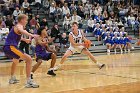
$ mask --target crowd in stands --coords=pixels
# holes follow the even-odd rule
[[[39,27],[44,26],[45,26],[48,32],[48,38],[52,40],[51,45],[50,43],[51,48],[55,48],[55,50],[59,51],[59,47],[60,45],[54,44],[58,38],[62,47],[61,47],[60,51],[64,51],[64,47],[67,47],[68,45],[67,33],[70,28],[72,22],[76,22],[79,24],[79,28],[84,30],[86,34],[87,33],[93,33],[93,34],[97,39],[97,41],[104,41],[104,44],[108,45],[107,46],[107,52],[110,53],[111,48],[112,50],[113,48],[116,53],[116,48],[120,48],[121,53],[127,49],[128,49],[129,52],[131,48],[131,41],[129,37],[127,32],[125,32],[125,27],[131,26],[134,32],[140,30],[140,2],[136,0],[64,0],[66,1],[60,0],[55,0],[57,1],[49,0],[1,0],[0,3],[1,18],[0,19],[2,21],[2,25],[0,28],[9,28],[9,30],[16,24],[17,20],[17,16],[20,14],[25,14],[29,17],[27,26],[24,28],[31,33],[32,33],[36,34]],[[35,41],[33,38],[31,42],[27,42],[21,41],[20,45],[19,43],[19,48],[23,51],[25,47],[26,53],[29,53],[29,44],[31,47],[33,55],[34,53]],[[35,15],[33,12],[31,7],[29,7],[33,5],[38,10],[43,9],[46,16],[47,17],[45,17],[41,19],[39,14]],[[63,33],[59,30],[59,26],[58,23],[60,22],[63,21],[64,33]],[[54,26],[50,27],[47,21],[48,14],[50,19],[54,22]],[[86,26],[85,28],[83,23],[86,21]],[[30,39],[30,37],[23,36],[25,37]],[[1,38],[3,37],[0,34]]]

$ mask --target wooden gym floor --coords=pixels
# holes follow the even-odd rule
[[[104,55],[96,56],[95,56],[98,61],[106,64],[106,67],[100,70],[97,68],[95,64],[91,63],[91,61],[86,57],[85,56],[76,58],[74,57],[69,58],[65,63],[61,70],[60,70],[56,72],[57,76],[55,77],[48,76],[46,73],[49,66],[49,62],[43,62],[39,69],[37,71],[34,76],[35,80],[39,85],[40,83],[40,88],[24,88],[25,78],[25,62],[19,63],[16,73],[18,79],[20,79],[20,83],[13,85],[9,85],[8,82],[10,70],[11,62],[5,63],[6,62],[0,63],[0,93],[140,93],[140,53],[130,53],[128,54]],[[57,63],[58,65],[60,58],[59,60],[58,58]],[[33,64],[35,63],[34,61]]]

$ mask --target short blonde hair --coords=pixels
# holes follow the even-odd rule
[[[28,16],[24,14],[19,14],[21,15],[18,15],[17,19],[19,23],[22,19],[27,18],[28,20]]]

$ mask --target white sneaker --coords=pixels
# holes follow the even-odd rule
[[[123,50],[121,50],[121,55],[123,52]]]
[[[26,89],[27,88],[39,88],[39,85],[35,83],[32,79],[30,79],[26,81],[28,82],[25,84]]]
[[[17,77],[13,76],[10,80],[9,78],[9,84],[12,84],[19,83],[19,80],[15,78]]]
[[[116,49],[114,49],[114,53],[116,54]]]
[[[128,53],[130,53],[130,49],[128,49]]]
[[[61,65],[58,65],[54,67],[54,71],[56,71],[61,68]]]
[[[125,53],[127,52],[126,48],[125,51],[124,49]]]
[[[110,49],[107,49],[107,53],[110,53]]]

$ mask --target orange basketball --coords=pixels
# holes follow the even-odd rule
[[[135,44],[138,46],[140,46],[140,40],[137,40],[139,41]]]
[[[84,41],[84,43],[86,48],[90,48],[91,46],[91,41],[89,40],[88,40]]]

